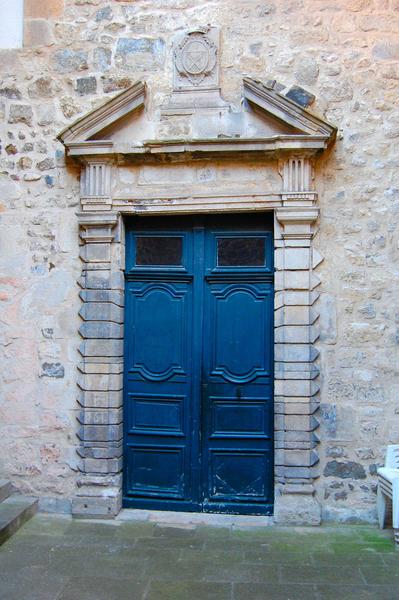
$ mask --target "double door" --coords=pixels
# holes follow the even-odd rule
[[[138,219],[127,231],[126,305],[125,310],[124,507],[251,514],[267,514],[271,512],[273,500],[273,299],[272,231],[267,214],[251,217],[243,215],[228,219],[215,217]]]

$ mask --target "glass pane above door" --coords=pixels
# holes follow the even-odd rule
[[[265,237],[220,237],[217,241],[217,267],[224,267],[247,266],[258,267],[266,266],[265,240]]]
[[[182,266],[182,261],[183,243],[182,237],[174,236],[136,236],[136,257],[135,264],[138,266]]]

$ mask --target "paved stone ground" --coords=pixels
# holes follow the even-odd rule
[[[195,525],[171,526],[135,521],[100,522],[94,521],[73,521],[66,517],[39,514],[0,548],[0,600],[291,600],[399,600],[399,551],[395,551],[391,530],[380,532],[375,527],[357,526],[324,526],[320,528],[299,528],[253,527],[241,529]]]

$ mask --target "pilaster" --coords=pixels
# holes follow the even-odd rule
[[[74,516],[88,516],[107,517],[117,515],[121,506],[122,434],[123,354],[123,325],[124,283],[123,270],[124,250],[121,232],[122,223],[118,213],[111,212],[82,212],[78,214],[80,233],[80,255],[83,265],[80,281],[82,305],[79,314],[82,320],[79,332],[82,338],[79,349],[82,359],[79,365],[78,385],[79,389],[78,400],[80,407],[78,414],[79,428],[78,432],[79,444],[78,453],[81,458],[79,466],[78,490],[71,506]]]
[[[282,206],[276,210],[275,263],[275,438],[275,463],[276,485],[275,519],[281,522],[296,524],[320,524],[320,507],[314,496],[314,479],[318,477],[317,429],[319,424],[316,415],[319,405],[318,368],[316,362],[319,353],[314,345],[318,337],[317,288],[321,282],[314,271],[323,258],[311,245],[319,212],[316,193],[312,188],[312,165],[307,158],[289,158],[282,167],[283,181]]]

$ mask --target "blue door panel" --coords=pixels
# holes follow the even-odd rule
[[[148,496],[166,498],[168,497],[180,499],[184,498],[185,485],[184,476],[184,447],[172,446],[171,447],[160,445],[149,446],[141,445],[140,446],[128,445],[127,452],[127,458],[129,463],[128,476],[128,489],[130,493],[144,494]]]
[[[252,514],[269,514],[273,504],[273,301],[272,234],[260,223],[246,220],[246,228],[240,227],[241,216],[231,227],[204,219],[194,222],[177,222],[166,229],[164,224],[148,228],[133,227],[127,232],[128,266],[126,274],[124,453],[124,505],[129,507]],[[163,239],[169,250],[162,256]]]
[[[209,478],[209,500],[223,500],[231,505],[232,499],[239,500],[250,501],[254,500],[264,502],[268,501],[267,477],[265,477],[269,469],[268,460],[268,452],[252,451],[243,451],[213,448],[210,453]]]
[[[187,432],[187,425],[185,421],[185,416],[187,400],[187,396],[165,395],[157,394],[155,398],[153,394],[133,394],[129,393],[127,397],[125,418],[127,419],[127,430],[128,434],[133,434],[166,436],[171,435],[181,437],[185,436]]]
[[[233,397],[225,397],[211,396],[209,400],[211,424],[210,427],[210,437],[214,439],[225,438],[264,438],[270,436],[270,406],[267,402],[267,399],[254,397],[247,397],[245,403]]]

